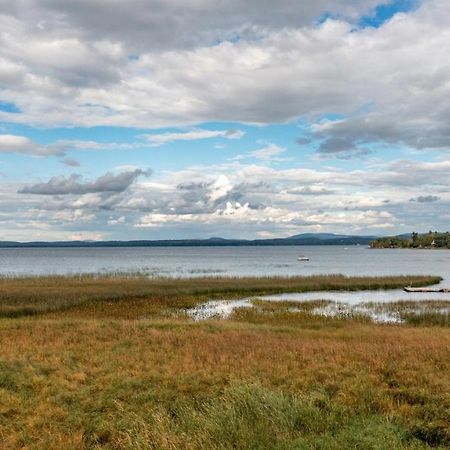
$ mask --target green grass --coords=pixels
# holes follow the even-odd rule
[[[106,432],[95,432],[86,439],[87,446],[101,446],[111,440],[115,443],[111,447],[136,449],[149,448],[160,449],[164,448],[247,449],[332,449],[340,450],[344,448],[379,449],[402,449],[409,448],[424,449],[428,447],[424,441],[430,438],[428,430],[409,430],[385,418],[377,411],[355,411],[337,404],[319,393],[306,397],[285,394],[281,391],[267,389],[258,384],[233,383],[217,397],[193,404],[187,401],[179,401],[168,407],[162,408],[144,418],[140,415],[128,412],[117,404],[118,427],[113,434]],[[429,443],[435,443],[441,439],[437,436]]]

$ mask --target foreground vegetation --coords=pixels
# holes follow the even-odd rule
[[[254,301],[255,308],[237,309],[229,320],[191,321],[185,313],[186,309],[208,298],[298,290],[323,289],[325,285],[343,289],[405,285],[405,279],[350,279],[343,277],[308,277],[303,279],[265,279],[161,280],[90,278],[1,280],[0,297],[4,315],[0,322],[0,448],[5,449],[267,449],[404,449],[447,448],[450,444],[449,416],[450,408],[450,334],[448,328],[440,326],[396,326],[376,325],[362,317],[323,317],[311,315],[313,303],[293,311],[288,301],[275,305],[260,301]],[[34,307],[32,316],[5,317],[7,311],[22,311]],[[423,285],[437,280],[424,277],[405,277],[414,284]]]
[[[414,231],[409,239],[397,236],[393,237],[385,237],[374,240],[370,245],[373,248],[442,248],[450,249],[450,232],[442,233],[429,231],[431,232],[424,234],[419,234]]]

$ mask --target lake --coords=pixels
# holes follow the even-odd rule
[[[322,274],[367,275],[371,276],[412,274],[429,275],[441,275],[450,286],[450,250],[369,249],[362,246],[345,247],[341,246],[279,246],[277,247],[189,247],[73,248],[10,248],[0,249],[0,275],[6,276],[93,273],[141,272],[152,276],[185,277],[212,276],[253,276],[276,275],[284,276]],[[311,259],[307,262],[297,262],[298,255],[305,255]]]
[[[450,250],[371,249],[361,246],[279,246],[275,247],[173,247],[59,248],[36,248],[0,249],[0,276],[93,274],[141,273],[154,277],[253,276],[283,276],[325,274],[342,274],[351,276],[418,275],[438,275],[444,278],[441,286],[450,287]],[[333,301],[341,311],[360,312],[364,305],[373,302],[381,303],[402,300],[450,300],[450,293],[420,293],[408,294],[399,289],[386,291],[324,292],[284,294],[264,297],[272,301],[288,300],[300,302],[317,299]],[[228,315],[237,307],[251,307],[251,298],[234,301],[217,301],[209,302],[192,311],[193,317],[199,319]],[[371,313],[374,319],[382,321],[396,321],[395,316],[376,311]],[[311,259],[306,262],[300,262],[296,259],[302,254]],[[332,304],[330,309],[318,313],[334,314]]]

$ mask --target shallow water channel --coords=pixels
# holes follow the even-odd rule
[[[293,293],[244,298],[237,300],[211,300],[190,310],[189,315],[195,320],[205,320],[215,318],[228,319],[236,308],[254,308],[253,300],[258,300],[278,302],[287,301],[300,304],[298,308],[292,305],[289,309],[293,311],[302,311],[302,303],[321,301],[319,305],[311,309],[309,313],[328,316],[366,316],[378,323],[401,323],[402,319],[394,303],[401,302],[409,302],[401,308],[415,314],[434,312],[445,314],[450,314],[450,293],[407,293],[399,289],[394,290],[356,291],[325,291],[301,293]]]

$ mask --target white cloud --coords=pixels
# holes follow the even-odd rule
[[[6,236],[16,234],[28,224],[33,233],[54,228],[62,238],[75,227],[94,232],[104,232],[105,227],[122,237],[131,233],[144,233],[145,228],[150,228],[161,237],[186,237],[192,235],[221,235],[241,237],[252,237],[261,232],[283,235],[295,234],[297,230],[372,233],[385,229],[391,232],[433,228],[444,229],[448,224],[445,215],[436,216],[436,202],[410,200],[421,198],[439,198],[439,208],[444,211],[450,204],[450,190],[448,184],[449,161],[443,161],[424,163],[401,161],[379,165],[366,171],[322,168],[311,169],[301,168],[277,169],[264,165],[234,163],[214,166],[199,166],[179,171],[154,175],[155,179],[135,181],[133,176],[127,176],[119,180],[110,175],[93,181],[62,179],[56,184],[40,187],[38,192],[48,191],[53,186],[52,195],[17,194],[17,186],[3,185],[0,191],[0,225]],[[115,191],[111,191],[110,181],[114,181]],[[149,236],[137,234],[141,239]]]
[[[61,149],[56,147],[39,145],[28,138],[23,136],[14,135],[6,134],[0,134],[0,153],[13,153],[26,154],[38,156],[57,155],[63,155],[64,153]]]
[[[125,216],[121,216],[117,218],[111,217],[108,219],[107,224],[111,226],[120,225],[122,225],[126,223],[126,218]]]
[[[50,181],[4,184],[0,192],[0,219],[5,237],[16,235],[18,230],[33,230],[34,236],[68,237],[81,231],[75,227],[86,227],[95,234],[109,223],[112,234],[121,229],[134,232],[133,225],[163,229],[206,230],[253,233],[280,233],[301,227],[313,230],[374,230],[389,227],[423,228],[448,226],[447,216],[436,214],[436,206],[443,210],[450,204],[448,151],[450,147],[450,63],[450,10],[446,0],[423,0],[415,11],[397,15],[378,28],[357,28],[358,16],[371,10],[381,0],[283,0],[262,5],[259,0],[216,2],[209,0],[131,0],[127,2],[95,0],[58,1],[54,0],[0,1],[0,102],[13,105],[14,112],[0,109],[0,120],[5,122],[0,139],[0,152],[61,157],[74,150],[128,150],[203,139],[220,139],[219,145],[244,135],[239,129],[224,130],[222,125],[202,126],[206,122],[225,122],[239,128],[241,123],[261,125],[302,120],[302,142],[317,146],[320,157],[362,157],[381,148],[385,153],[405,149],[401,160],[370,165],[364,162],[338,169],[324,166],[323,159],[310,160],[307,166],[278,170],[267,163],[284,159],[285,148],[269,143],[223,165],[193,166],[183,170],[159,173],[154,180],[137,180],[132,159],[113,162],[131,174],[119,177],[116,172],[92,181],[77,177],[48,177]],[[7,122],[45,127],[110,125],[155,130],[165,126],[179,131],[146,133],[142,138],[128,143],[87,140],[61,140],[45,145],[9,132]],[[433,160],[434,152],[428,152],[428,162],[413,161],[408,149],[440,151],[442,160]],[[335,18],[320,24],[314,22],[326,12]],[[65,165],[76,166],[76,158],[60,159]],[[26,183],[30,184],[20,195],[16,193]]]
[[[105,8],[100,1],[88,2],[80,0],[70,7],[59,2],[19,2],[17,6],[6,8],[1,20],[0,81],[4,79],[2,97],[20,108],[20,113],[0,112],[0,120],[54,126],[60,124],[91,126],[102,125],[154,128],[197,124],[208,121],[226,121],[264,124],[289,121],[301,117],[314,123],[318,117],[331,112],[349,117],[320,130],[316,137],[323,140],[322,153],[331,155],[344,151],[361,151],[360,147],[372,142],[405,143],[417,148],[448,148],[449,83],[450,69],[447,63],[450,13],[443,0],[427,0],[417,11],[398,15],[378,29],[359,29],[343,20],[329,20],[319,26],[306,26],[301,17],[316,17],[319,12],[343,10],[345,16],[368,10],[377,2],[335,1],[303,2],[286,1],[261,8],[254,2],[226,2],[209,9],[210,23],[202,16],[201,23],[209,29],[196,34],[189,27],[189,18],[198,25],[195,13],[205,2],[192,2],[182,5],[177,2],[159,3],[153,13],[148,3],[136,0],[134,7],[124,7],[119,1]],[[222,22],[220,10],[237,8],[231,19],[232,23],[248,23],[258,36],[255,40],[245,33],[236,40],[218,42],[205,38],[216,29],[214,23]],[[179,43],[173,28],[164,28],[164,19],[176,23],[176,8],[187,13],[185,27],[189,30],[189,45],[183,45],[186,34]],[[152,39],[136,39],[151,32],[156,17],[160,20],[158,30],[164,43],[157,49],[151,46]],[[154,145],[177,139],[189,138],[190,132],[153,136]],[[39,32],[35,27],[36,17],[46,17]],[[138,58],[128,58],[139,41]],[[225,17],[223,24],[229,30],[231,25]],[[139,30],[133,36],[131,23]],[[128,26],[131,34],[129,38],[124,31]]]
[[[174,133],[169,132],[161,134],[146,134],[142,135],[150,144],[152,146],[161,146],[161,145],[177,141],[193,141],[220,137],[228,139],[240,139],[245,133],[240,130],[214,130],[194,129],[186,132],[178,132]]]
[[[278,156],[286,151],[286,148],[281,147],[275,144],[268,144],[268,145],[260,149],[251,152],[247,155],[250,157],[265,161],[282,161],[285,159]]]

